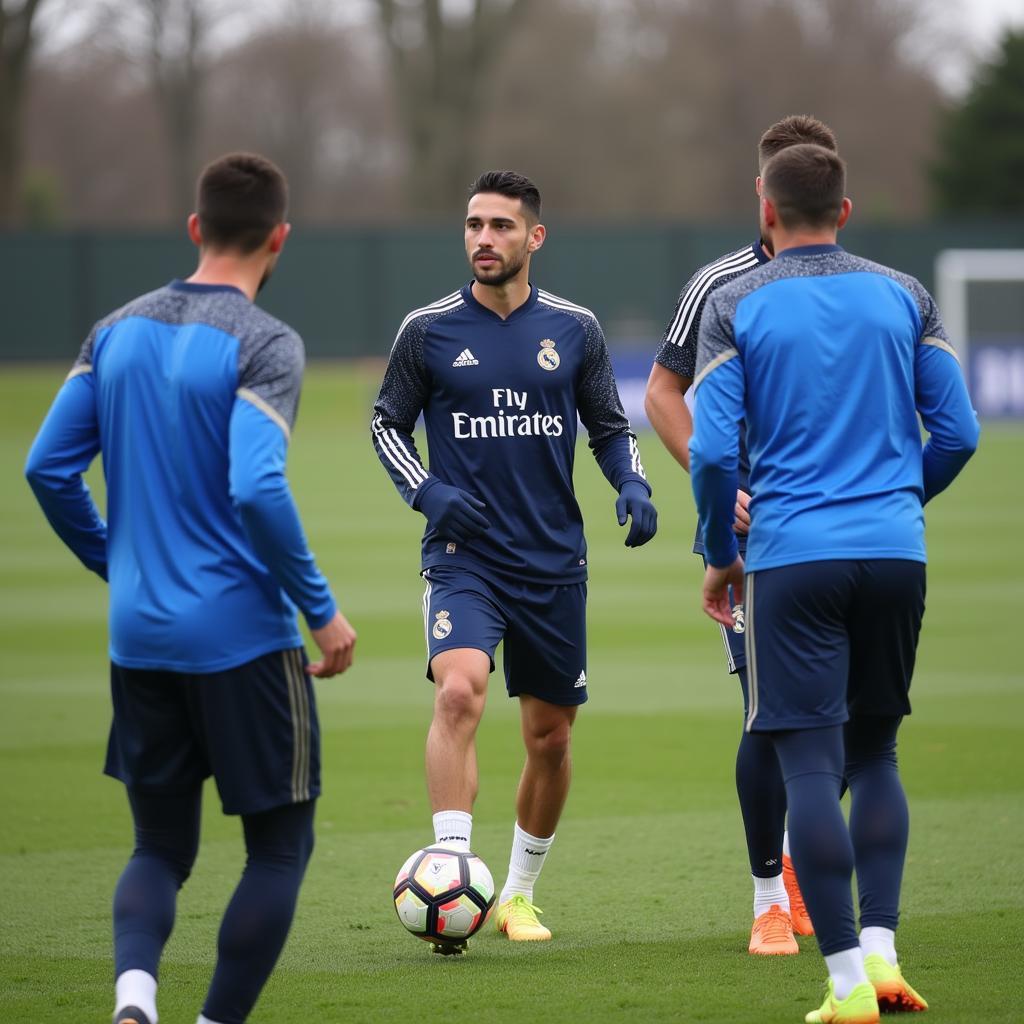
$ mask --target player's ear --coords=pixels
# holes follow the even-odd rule
[[[756,195],[760,198],[762,193],[762,179],[759,173],[755,179],[755,191]]]
[[[546,236],[546,227],[542,224],[538,223],[531,228],[530,233],[530,238],[528,244],[528,251],[532,253],[543,246]]]
[[[769,227],[774,227],[778,221],[777,211],[771,199],[762,195],[761,198],[761,212],[762,222]]]
[[[198,247],[203,245],[199,219],[197,213],[191,213],[187,220],[187,233],[192,243]]]
[[[845,196],[842,202],[840,214],[837,223],[837,229],[842,229],[848,220],[853,208],[852,200]]]
[[[283,247],[291,231],[291,224],[286,222],[278,225],[271,231],[269,242],[269,251],[273,254],[279,253]]]

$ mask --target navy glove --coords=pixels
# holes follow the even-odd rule
[[[625,540],[625,545],[631,547],[641,546],[654,537],[657,529],[657,513],[645,486],[635,481],[627,481],[621,488],[616,504],[616,512],[619,525],[624,525],[628,514],[632,520],[631,525]]]
[[[486,506],[470,494],[456,487],[438,482],[429,487],[423,494],[416,507],[426,518],[430,527],[443,537],[459,543],[464,543],[488,529],[490,524],[482,513]]]

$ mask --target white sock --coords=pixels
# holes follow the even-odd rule
[[[157,982],[153,976],[141,969],[133,969],[122,972],[117,978],[115,984],[115,1016],[123,1009],[130,1006],[136,1007],[146,1014],[152,1024],[157,1024],[156,996]]]
[[[789,898],[781,874],[766,878],[752,876],[754,888],[753,915],[755,919],[769,910],[772,905],[778,905],[783,911],[790,912]]]
[[[860,947],[858,946],[824,957],[833,983],[835,997],[839,1000],[847,998],[854,988],[861,983],[869,983],[864,967],[863,958]]]
[[[433,814],[433,822],[436,845],[448,847],[458,850],[470,851],[470,847],[472,828],[472,815],[467,812],[456,810],[444,810]]]
[[[554,835],[546,838],[535,837],[524,831],[515,823],[514,838],[510,858],[508,877],[500,895],[499,904],[517,893],[523,895],[532,903],[534,886],[539,876],[545,859],[554,839]]]
[[[897,966],[897,957],[894,942],[895,934],[894,930],[882,927],[864,927],[860,933],[860,946],[862,953],[865,957],[872,954],[881,954],[891,966]]]
[[[787,857],[791,857],[790,851],[788,829],[784,831],[783,848],[783,855]]]

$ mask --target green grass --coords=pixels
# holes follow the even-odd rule
[[[663,523],[656,542],[636,552],[623,549],[609,489],[583,446],[576,473],[591,546],[589,686],[592,698],[577,722],[574,790],[537,895],[557,940],[539,948],[513,946],[488,930],[461,961],[433,957],[397,923],[388,897],[394,874],[407,854],[432,838],[422,772],[422,750],[432,691],[424,679],[417,556],[421,520],[398,499],[369,445],[367,421],[379,369],[312,366],[291,454],[290,475],[313,546],[360,638],[353,672],[318,685],[326,765],[316,848],[289,943],[252,1019],[257,1024],[442,1020],[797,1022],[817,1000],[825,970],[811,939],[799,957],[767,960],[748,957],[750,888],[731,769],[741,718],[738,686],[723,672],[720,639],[698,610],[699,563],[689,552],[693,515],[687,483],[650,436],[640,441]],[[1024,939],[1024,686],[1014,636],[1024,610],[1022,431],[991,426],[964,477],[929,510],[930,563],[928,608],[914,689],[915,713],[901,732],[901,758],[913,816],[900,947],[909,976],[932,1003],[933,1022],[1020,1021],[1019,961]],[[75,564],[46,526],[20,476],[25,451],[62,374],[57,368],[5,370],[0,387],[0,534],[4,539],[0,605],[0,1021],[106,1021],[112,1005],[109,896],[129,850],[130,822],[121,786],[100,774],[109,715],[104,585]],[[218,918],[242,863],[238,822],[223,818],[210,788],[199,862],[180,899],[178,921],[164,958],[159,999],[163,1024],[193,1024],[210,976]],[[498,674],[480,737],[481,794],[475,813],[474,846],[501,880],[507,860],[521,752],[514,706],[506,697]]]

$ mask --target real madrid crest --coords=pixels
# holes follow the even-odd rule
[[[745,616],[744,609],[742,604],[736,604],[732,611],[734,623],[732,629],[735,634],[745,634]]]
[[[557,369],[560,364],[560,357],[555,348],[556,342],[551,339],[544,339],[540,341],[541,348],[537,355],[537,361],[540,367],[547,371],[553,371]]]
[[[432,633],[435,639],[442,640],[449,636],[452,631],[453,627],[450,617],[450,613],[446,610],[436,612],[435,619],[432,629]]]

